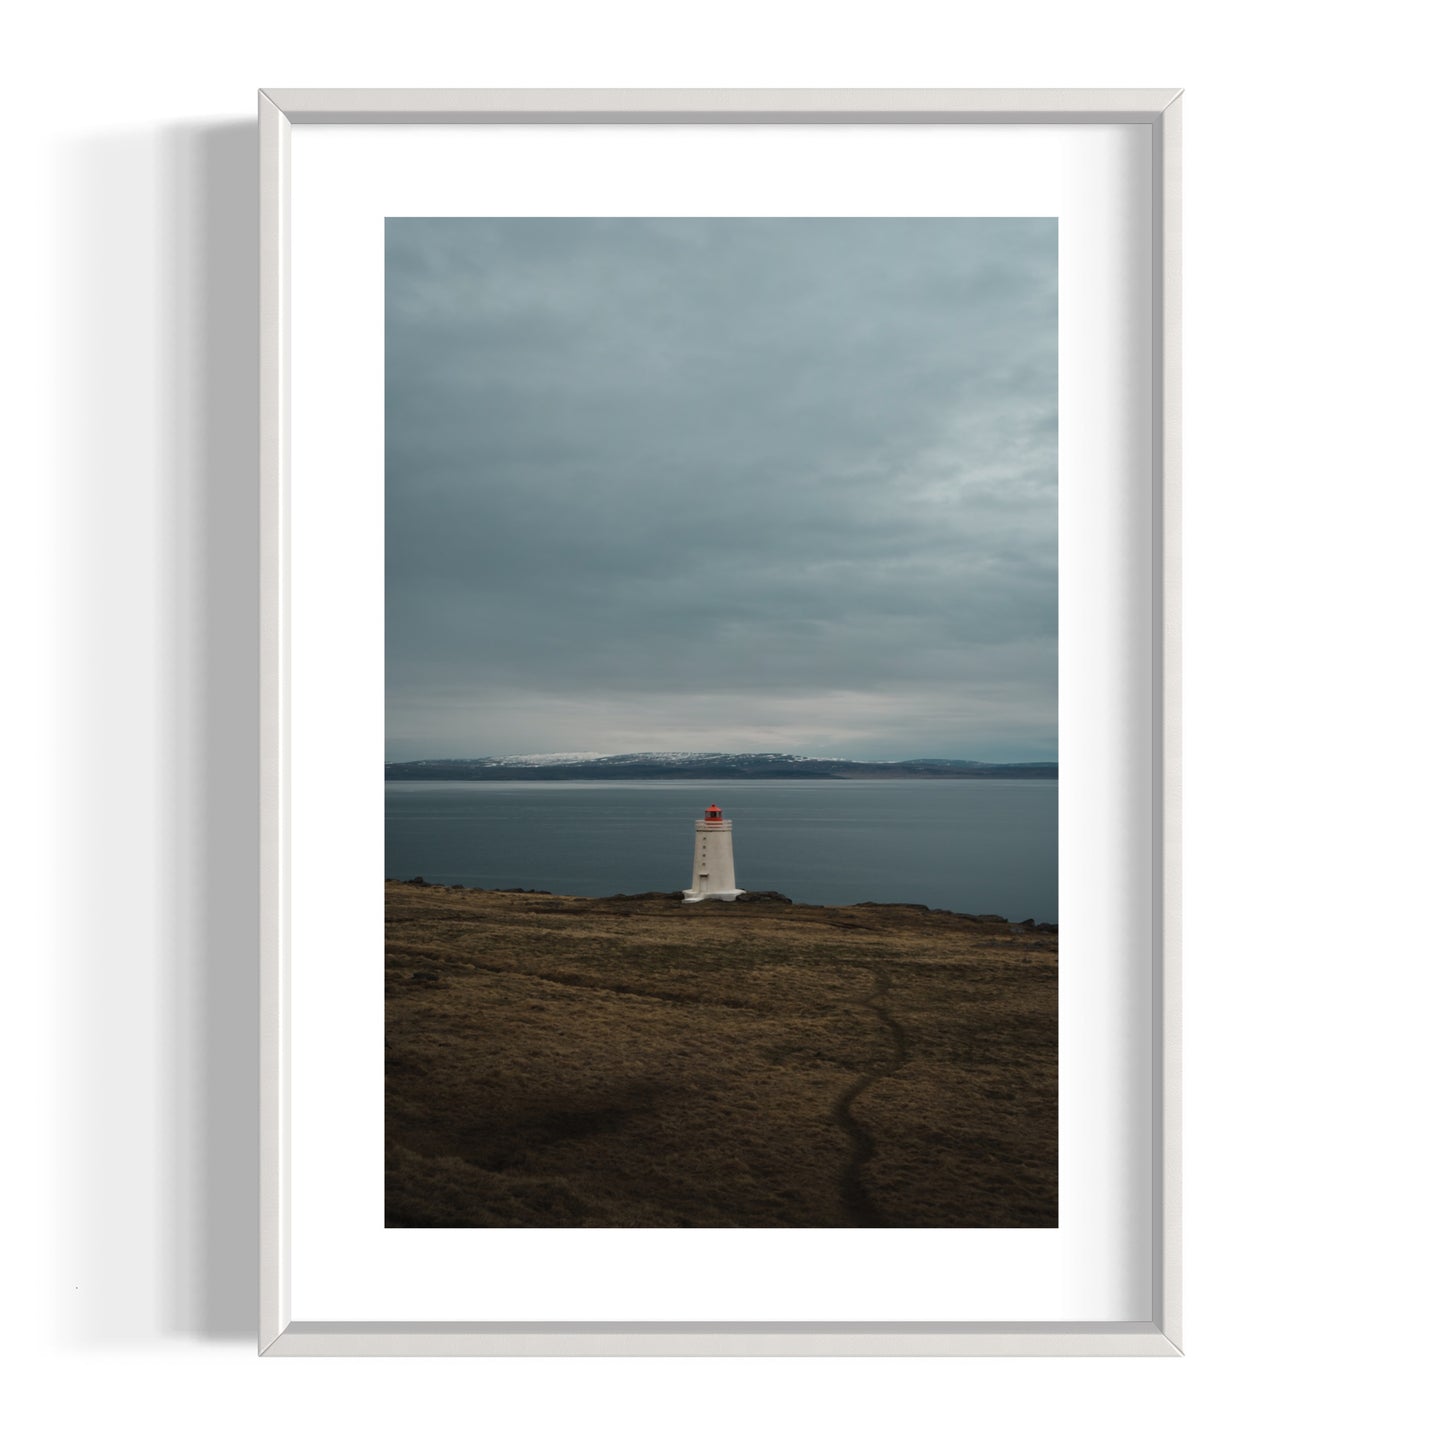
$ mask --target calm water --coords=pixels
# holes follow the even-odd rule
[[[694,820],[714,801],[733,822],[737,886],[752,890],[776,890],[800,902],[837,905],[863,901],[919,903],[959,911],[1049,921],[1057,919],[1057,782],[1042,780],[882,780],[833,781],[469,782],[386,782],[386,875],[479,887],[527,887],[583,896],[683,889],[690,884]]]

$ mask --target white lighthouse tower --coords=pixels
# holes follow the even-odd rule
[[[731,820],[724,820],[720,807],[713,805],[706,808],[703,818],[696,821],[692,886],[683,895],[683,902],[698,902],[704,900],[735,901],[742,891],[735,886]]]

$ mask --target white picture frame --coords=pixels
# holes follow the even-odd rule
[[[259,96],[261,286],[261,778],[261,1146],[259,1344],[262,1355],[768,1355],[1176,1355],[1181,1351],[1180,988],[1180,91],[1104,90],[469,91],[263,90]],[[1151,474],[1149,684],[1152,708],[1147,764],[1153,865],[1126,902],[1150,937],[1149,1020],[1152,1054],[1150,1096],[1137,1100],[1150,1117],[1151,1315],[1138,1321],[724,1321],[420,1322],[413,1320],[336,1321],[293,1316],[290,1294],[293,1237],[291,1225],[291,748],[290,601],[292,590],[291,506],[290,237],[292,127],[322,125],[483,125],[1131,125],[1147,127],[1152,171],[1150,244],[1151,388],[1146,417]]]

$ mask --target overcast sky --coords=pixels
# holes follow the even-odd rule
[[[557,751],[776,751],[877,760],[928,757],[1026,761],[1057,757],[1057,307],[1056,223],[1051,219],[879,220],[401,220],[387,222],[387,749],[390,760]]]

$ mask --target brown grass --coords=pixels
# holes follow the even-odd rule
[[[775,903],[682,905],[670,899],[586,899],[387,884],[387,1222],[389,1226],[742,1227],[1053,1227],[1056,1222],[1056,934],[904,907],[814,908]]]

